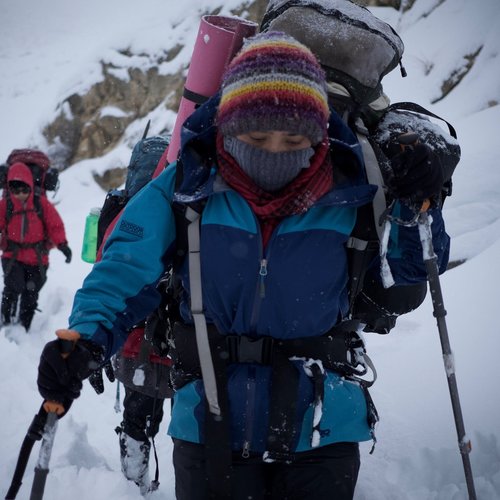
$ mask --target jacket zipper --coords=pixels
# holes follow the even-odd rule
[[[260,311],[260,304],[264,296],[265,298],[265,285],[264,281],[267,274],[267,266],[268,258],[264,255],[264,251],[262,241],[262,235],[258,219],[254,214],[255,221],[257,226],[257,236],[259,239],[259,268],[253,306],[250,321],[250,327],[252,331],[255,331]]]
[[[26,233],[27,222],[26,201],[22,203],[21,226],[21,242],[24,242],[25,237]]]
[[[268,261],[266,258],[262,258],[260,262],[260,268],[259,273],[260,277],[259,282],[260,282],[259,287],[259,296],[261,299],[265,298],[265,279],[268,273],[267,269],[267,265]]]

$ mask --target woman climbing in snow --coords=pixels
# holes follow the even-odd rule
[[[128,329],[142,320],[160,303],[156,284],[172,262],[179,284],[181,320],[174,325],[172,344],[174,401],[168,431],[174,442],[173,459],[178,500],[222,498],[345,500],[353,498],[360,462],[358,442],[372,440],[377,415],[365,382],[359,377],[367,367],[357,323],[349,315],[347,243],[360,207],[370,203],[377,188],[367,183],[357,139],[328,106],[324,73],[313,54],[304,46],[284,33],[270,32],[248,39],[225,73],[219,94],[197,109],[185,123],[179,159],[140,192],[127,206],[107,243],[102,260],[95,265],[76,295],[68,327],[56,332],[59,339],[73,342],[71,354],[63,359],[58,339],[47,344],[40,359],[38,385],[43,398],[63,405],[58,410],[63,414],[81,391],[82,381],[98,363],[110,358],[125,341]],[[393,275],[397,284],[426,280],[417,228],[401,227],[392,242]],[[445,233],[440,208],[432,208],[433,236],[442,271],[446,265],[449,239]],[[184,220],[193,221],[183,229]]]

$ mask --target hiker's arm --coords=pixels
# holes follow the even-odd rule
[[[391,197],[398,199],[389,215],[393,218],[390,237],[388,258],[394,280],[398,284],[408,284],[421,282],[427,280],[427,275],[423,257],[423,252],[418,228],[416,224],[401,223],[401,221],[415,221],[419,211],[426,210],[432,218],[432,228],[433,244],[437,259],[438,266],[441,273],[445,271],[448,261],[450,240],[445,231],[441,208],[441,201],[440,197],[445,179],[442,162],[434,150],[425,143],[420,142],[418,134],[414,133],[399,134],[395,151],[400,151],[391,156],[391,165],[393,173],[393,178],[389,187]]]
[[[363,288],[356,298],[353,310],[353,317],[360,320],[365,325],[365,331],[373,331],[379,333],[388,333],[395,325],[398,317],[418,308],[425,298],[427,289],[427,276],[423,257],[423,253],[417,227],[410,227],[398,226],[393,224],[389,246],[388,262],[395,285],[386,289],[382,283],[380,257],[375,259],[367,272],[363,282]],[[434,249],[437,256],[440,272],[444,272],[447,265],[449,253],[449,238],[445,231],[441,211],[438,207],[428,211],[433,218],[432,228]],[[398,210],[398,215],[408,217],[414,216],[408,209]]]
[[[82,337],[104,346],[107,359],[118,350],[124,342],[130,328],[142,320],[158,305],[160,298],[156,285],[163,272],[172,252],[175,239],[175,222],[170,203],[173,186],[173,177],[172,170],[167,170],[141,191],[126,207],[105,245],[102,260],[95,265],[76,294],[72,311],[69,321],[69,328],[78,332]]]
[[[48,201],[45,197],[41,197],[42,206],[42,210],[48,238],[57,247],[63,244],[67,244],[66,235],[63,221],[60,215],[54,205]]]

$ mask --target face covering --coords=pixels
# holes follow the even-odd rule
[[[224,148],[237,162],[244,172],[261,188],[266,191],[271,192],[279,190],[296,178],[302,169],[309,167],[311,158],[314,154],[314,149],[310,147],[303,149],[291,151],[277,152],[271,152],[248,144],[234,137],[226,136],[224,139]]]

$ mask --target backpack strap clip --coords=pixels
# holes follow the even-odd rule
[[[226,345],[228,350],[230,363],[255,363],[268,365],[272,364],[275,340],[270,337],[264,337],[256,339],[253,339],[247,336],[233,335],[228,335],[226,338]]]

